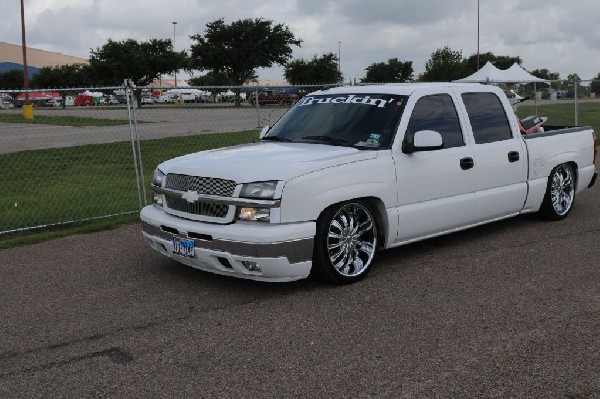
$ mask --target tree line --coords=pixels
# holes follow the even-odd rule
[[[344,78],[340,70],[338,56],[332,53],[317,54],[310,59],[292,59],[293,46],[301,47],[302,40],[296,37],[286,25],[260,18],[238,20],[226,25],[224,18],[207,23],[204,33],[191,36],[190,51],[175,51],[171,39],[152,39],[140,42],[133,39],[118,41],[110,39],[104,45],[90,51],[89,64],[76,64],[41,68],[31,79],[30,88],[55,88],[116,86],[122,84],[125,78],[131,79],[136,86],[143,87],[165,75],[171,75],[183,69],[193,76],[188,82],[191,86],[241,86],[250,81],[257,79],[257,68],[267,68],[277,65],[284,66],[284,78],[292,85],[304,85],[342,82]],[[517,56],[494,55],[490,52],[465,58],[461,52],[445,46],[432,53],[425,66],[425,71],[415,78],[412,62],[395,58],[370,64],[365,70],[365,76],[360,79],[360,83],[399,83],[417,81],[451,81],[469,76],[477,70],[477,57],[481,66],[490,61],[500,69],[505,69],[515,63],[522,64],[522,59]],[[21,89],[23,85],[22,71],[12,70],[0,74],[0,89]],[[543,79],[558,80],[561,75],[544,69],[529,72]],[[591,91],[600,92],[600,72],[592,84]],[[573,81],[580,80],[577,74],[570,74],[567,79]]]

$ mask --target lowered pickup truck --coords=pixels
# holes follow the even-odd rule
[[[290,281],[307,277],[311,272],[337,284],[356,282],[371,269],[377,251],[535,211],[547,219],[560,220],[568,215],[578,194],[595,183],[596,136],[590,127],[564,128],[523,136],[506,95],[495,86],[467,84],[406,84],[336,88],[314,92],[304,97],[273,126],[262,131],[260,142],[187,155],[161,163],[154,172],[152,186],[154,203],[141,211],[143,235],[153,249],[186,265],[214,273],[264,281]]]

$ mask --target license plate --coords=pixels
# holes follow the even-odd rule
[[[195,246],[194,240],[180,237],[173,237],[173,254],[174,254],[190,258],[193,258],[195,254],[194,250]]]

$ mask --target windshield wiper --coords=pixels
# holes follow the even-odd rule
[[[286,138],[274,135],[272,136],[265,136],[260,140],[267,140],[285,142],[291,142],[291,140]]]
[[[326,142],[334,145],[351,147],[353,145],[352,144],[342,139],[337,138],[335,137],[323,135],[308,135],[310,136],[305,136],[300,139],[305,140],[312,140]]]

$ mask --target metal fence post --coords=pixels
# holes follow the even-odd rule
[[[258,88],[256,88],[255,91],[255,103],[257,115],[257,127],[261,128],[261,121],[259,107],[259,101]]]
[[[143,181],[140,177],[139,163],[138,158],[139,145],[139,138],[137,132],[137,122],[135,112],[135,101],[133,92],[134,88],[133,82],[127,78],[124,82],[124,88],[126,95],[129,120],[130,134],[134,164],[134,168],[136,177],[136,182],[138,197],[139,208],[141,209],[146,203],[146,195]],[[142,189],[144,192],[144,199],[142,202]],[[136,145],[137,140],[138,144]]]
[[[574,81],[574,111],[575,115],[574,118],[574,122],[575,126],[579,126],[578,109],[578,82],[575,78]]]

